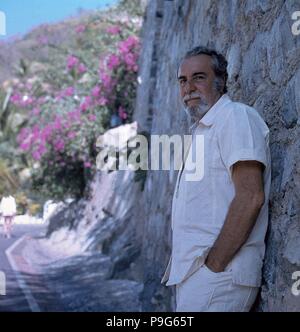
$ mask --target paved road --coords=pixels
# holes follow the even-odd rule
[[[14,225],[13,236],[10,240],[3,237],[2,230],[2,225],[0,225],[0,271],[4,271],[6,278],[6,296],[0,296],[0,311],[31,311],[23,292],[20,287],[18,283],[14,272],[6,256],[5,251],[19,239],[25,234],[29,234],[32,236],[37,236],[44,232],[45,226],[41,225]],[[30,284],[34,283],[34,278],[30,277]]]

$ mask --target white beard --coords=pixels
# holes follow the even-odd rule
[[[184,109],[188,117],[189,127],[193,126],[193,128],[195,124],[198,123],[207,112],[210,109],[209,105],[201,100],[199,104],[196,106],[189,107],[185,106]]]

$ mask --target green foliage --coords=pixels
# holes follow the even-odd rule
[[[135,16],[142,16],[144,13],[146,0],[121,0],[119,3],[119,8],[124,10],[125,11],[130,15]]]
[[[15,175],[13,175],[9,168],[6,164],[5,161],[0,159],[0,196],[12,194],[15,192],[18,186],[18,181]]]

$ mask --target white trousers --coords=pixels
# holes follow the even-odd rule
[[[216,273],[212,271],[204,265],[187,279],[176,285],[176,312],[249,312],[256,298],[259,288],[260,287],[251,287],[234,284],[232,282],[232,273],[229,265],[224,272]]]

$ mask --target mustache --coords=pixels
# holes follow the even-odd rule
[[[186,95],[183,99],[184,102],[186,102],[190,100],[191,99],[198,98],[202,99],[203,98],[202,95],[201,95],[198,93],[193,93],[189,95]]]

